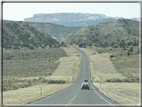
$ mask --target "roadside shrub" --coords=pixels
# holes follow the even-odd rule
[[[123,51],[127,50],[124,46],[122,49],[123,50],[125,50]]]
[[[118,79],[116,79],[116,82],[124,82],[122,80]]]
[[[80,44],[79,43],[79,47],[82,47],[84,45]]]
[[[130,47],[129,51],[133,51],[133,47]]]
[[[112,80],[111,78],[111,82],[116,82],[116,79],[114,77]]]
[[[3,91],[7,91],[7,88],[3,87]]]
[[[24,87],[28,87],[27,83],[26,85],[25,83]]]
[[[136,76],[135,81],[139,82],[139,78],[137,77]]]
[[[120,80],[122,79],[111,78],[113,79],[106,79],[106,82],[119,82],[117,83],[124,82],[132,83],[135,82],[139,82],[139,78],[132,78],[126,79]]]
[[[106,82],[111,82],[111,79],[107,79]]]
[[[32,82],[30,80],[28,83],[28,86],[32,86]]]
[[[14,85],[13,85],[12,89],[14,90],[18,89],[18,86]]]
[[[128,49],[127,56],[131,55],[130,51]]]
[[[34,47],[33,46],[29,46],[29,49],[34,50]]]
[[[122,80],[125,82],[129,82],[129,80],[127,79]]]
[[[138,49],[137,54],[139,54],[139,50]]]
[[[22,88],[26,87],[23,85],[18,86],[21,88]]]
[[[51,84],[56,84],[65,83],[65,81],[63,80],[49,80],[48,83]]]
[[[89,43],[86,45],[91,46],[92,46],[92,43]]]
[[[45,79],[44,79],[43,78],[42,83],[45,83],[49,81]]]
[[[40,75],[39,77],[39,80],[43,79]]]
[[[15,56],[12,55],[5,58],[8,60],[12,60],[10,59]]]
[[[51,75],[51,73],[48,73],[48,75]]]
[[[83,44],[83,48],[86,48],[85,44],[84,46]]]
[[[113,78],[111,79],[107,79],[106,82],[122,82],[124,81],[119,79]]]
[[[110,58],[113,58],[115,56],[111,55],[110,54]]]

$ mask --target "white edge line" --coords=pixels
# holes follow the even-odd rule
[[[94,92],[96,92],[98,96],[102,98],[104,100],[111,105],[115,107],[115,106],[105,99],[97,93],[92,85],[92,84],[91,82],[92,89],[93,87]]]
[[[92,89],[93,87],[94,92],[96,92],[99,97],[100,97],[105,101],[111,105],[115,107],[115,106],[108,101],[102,97],[95,91],[93,85],[92,87],[92,83],[91,82]],[[63,91],[68,88],[72,85],[74,84],[71,84],[71,85],[64,89],[48,97],[46,97],[47,99]],[[45,99],[44,97],[43,99],[41,99],[37,101],[34,102],[39,102]],[[32,105],[36,105],[34,104],[27,104],[25,105],[22,106]],[[77,77],[78,77],[78,76],[77,75]],[[77,79],[77,78],[76,77],[76,79]]]
[[[100,97],[105,101],[111,105],[115,107],[115,106],[105,99],[97,93],[92,85],[92,84],[91,82],[92,89],[93,87],[94,92],[96,92],[99,97]],[[91,70],[89,68],[90,73],[89,71],[89,76],[91,74]],[[87,56],[89,58],[87,54],[85,53]],[[90,64],[88,67],[90,68]],[[81,50],[84,52],[82,49]],[[88,61],[89,61],[89,60],[88,59]],[[88,64],[89,64],[89,63],[88,62]],[[90,78],[91,78],[91,77],[90,76]]]
[[[47,98],[42,98],[42,99],[35,101],[35,103],[39,102],[45,99],[47,99],[53,96],[58,94],[68,88],[72,85],[73,85],[75,81],[76,81],[78,77],[77,75],[77,78],[76,79],[71,85],[66,88],[65,88],[62,90],[56,93],[46,97]],[[35,105],[33,104],[27,104],[24,106],[29,105]],[[79,72],[78,75],[80,74],[80,70],[79,68]],[[78,67],[80,68],[80,66]],[[82,57],[81,56],[81,58],[82,58]],[[80,60],[81,62],[81,59]]]
[[[54,94],[53,94],[41,99],[34,102],[32,103],[36,103],[49,98],[53,96],[58,94],[68,88],[72,85],[74,84],[71,84],[71,85],[66,88],[65,88],[62,90]],[[24,106],[29,105],[35,105],[33,104],[29,103],[31,104],[27,104]]]

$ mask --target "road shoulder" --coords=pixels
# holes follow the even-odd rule
[[[100,53],[100,54],[96,51],[95,50],[90,48],[91,49],[80,48],[84,51],[85,51],[89,58],[91,74],[91,79],[94,86],[101,92],[106,96],[114,101],[115,101],[120,104],[139,104],[139,84],[137,83],[128,83],[120,82],[122,83],[114,82],[107,82],[105,81],[113,78],[121,80],[126,78],[119,73],[118,73],[113,64],[111,60],[109,59],[111,54],[107,53]]]

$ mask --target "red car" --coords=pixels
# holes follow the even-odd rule
[[[89,89],[89,85],[88,82],[83,82],[81,86],[81,89]]]

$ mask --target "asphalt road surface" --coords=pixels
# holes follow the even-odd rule
[[[66,106],[64,107],[75,106],[73,105],[78,106],[110,106],[114,107],[120,105],[105,96],[101,93],[95,87],[91,82],[90,73],[90,69],[88,57],[85,52],[80,49],[75,47],[75,48],[81,52],[82,56],[80,64],[80,68],[77,79],[76,80],[73,84],[59,92],[48,97],[37,101],[30,104],[24,105],[27,106],[32,105],[37,106],[42,105],[51,106]],[[90,89],[85,89],[81,90],[81,83],[82,83],[84,79],[88,79],[90,84]]]

